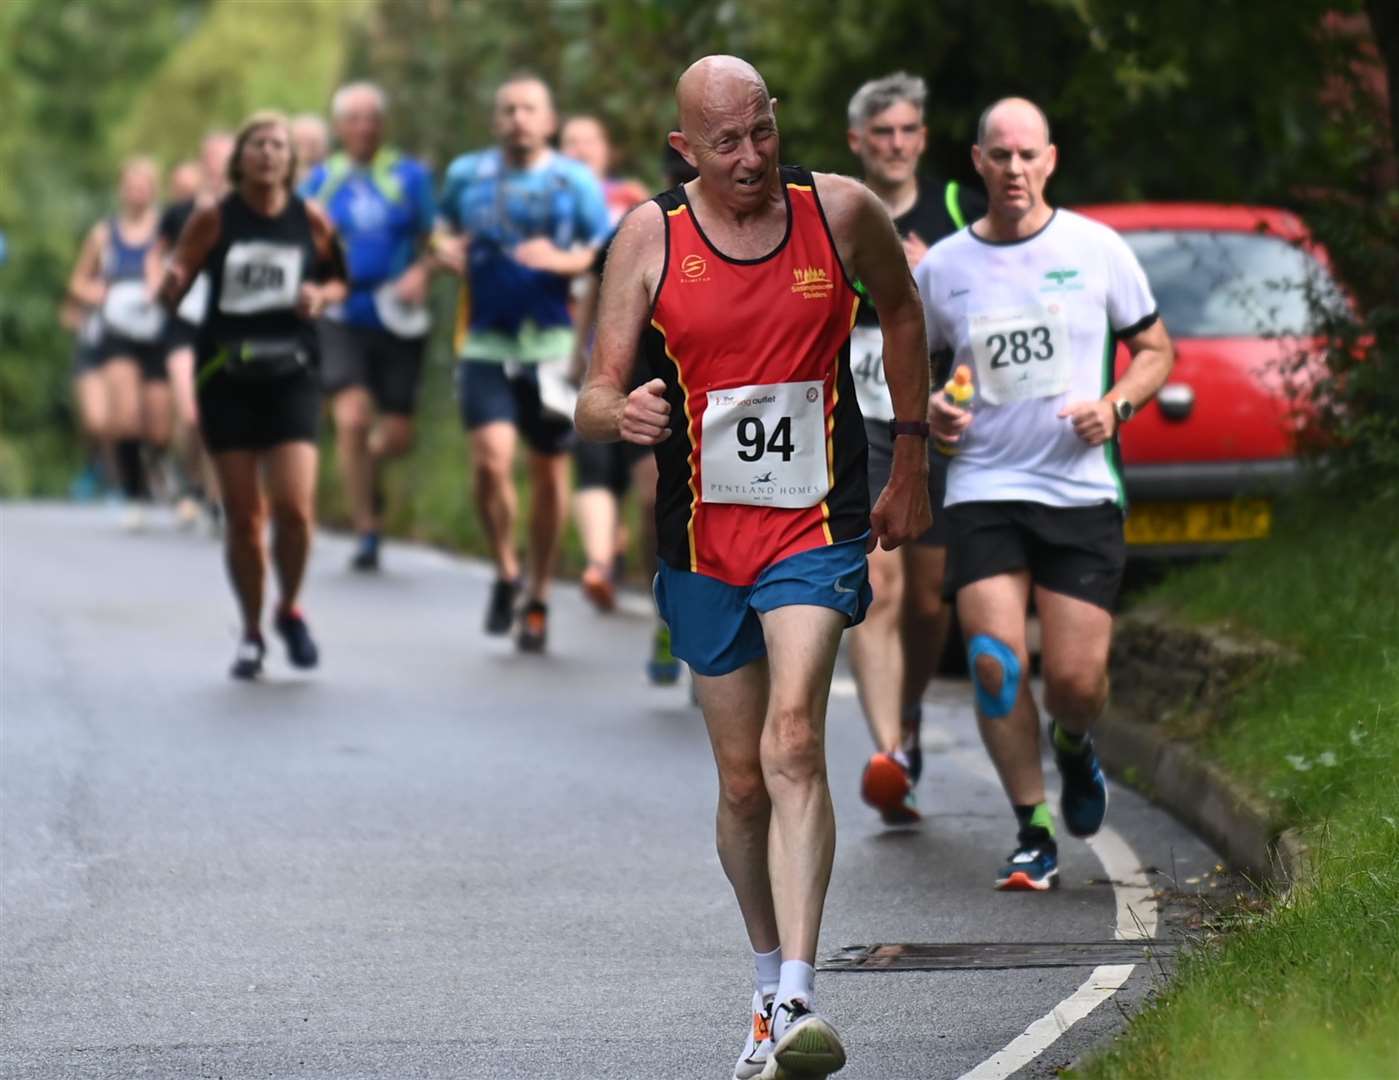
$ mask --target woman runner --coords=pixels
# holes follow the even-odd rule
[[[273,526],[272,560],[281,594],[273,622],[294,667],[311,668],[319,654],[297,602],[310,550],[317,474],[317,426],[321,409],[314,319],[346,295],[346,274],[335,230],[324,213],[291,192],[296,163],[287,119],[280,112],[257,112],[240,127],[229,164],[231,192],[216,204],[197,208],[182,232],[160,288],[160,300],[172,311],[201,270],[210,276],[209,308],[197,340],[197,391],[200,428],[215,465],[226,514],[225,548],[229,574],[241,609],[243,628],[231,675],[248,680],[260,674],[265,650],[261,627],[266,558],[263,535],[269,512]]]

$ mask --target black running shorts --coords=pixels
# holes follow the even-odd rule
[[[362,387],[369,391],[378,410],[385,413],[410,416],[414,413],[420,384],[427,338],[405,339],[378,328],[349,325],[322,318],[317,325],[320,344],[322,386],[326,394],[332,396],[352,386]]]
[[[200,429],[209,452],[214,454],[235,450],[266,450],[288,442],[316,442],[321,406],[321,393],[316,374],[309,369],[291,377],[265,382],[239,382],[217,373],[198,385],[197,393]]]
[[[928,493],[933,520],[932,526],[913,541],[920,546],[943,547],[948,543],[948,533],[942,509],[949,458],[937,450],[930,438],[929,445]],[[866,420],[865,424],[868,444],[868,477],[871,508],[887,484],[892,470],[893,452],[893,438],[887,422]]]
[[[119,359],[133,360],[138,364],[143,382],[156,382],[167,381],[166,358],[166,347],[163,340],[152,342],[138,342],[118,335],[106,334],[98,346],[102,364]]]
[[[573,455],[576,469],[575,490],[606,489],[620,499],[625,497],[631,485],[632,468],[639,461],[653,453],[650,447],[624,442],[601,443],[579,440],[574,444]]]
[[[960,502],[944,509],[950,539],[944,595],[951,600],[959,590],[975,582],[1006,573],[1028,570],[1034,584],[1113,612],[1120,589],[1126,556],[1122,511],[1113,503],[1067,508],[1022,501]]]

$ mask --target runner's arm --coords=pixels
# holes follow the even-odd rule
[[[577,244],[565,250],[546,237],[534,237],[519,244],[510,252],[514,259],[522,265],[531,269],[550,272],[562,276],[572,276],[583,273],[591,266],[598,246]]]
[[[575,383],[581,383],[587,368],[588,343],[596,326],[600,295],[600,276],[591,271],[581,276],[582,282],[574,324],[574,340],[568,377]]]
[[[884,368],[897,420],[922,422],[927,419],[930,370],[922,307],[900,240],[883,205],[863,184],[845,177],[819,173],[817,180],[818,192],[826,208],[839,253],[851,279],[862,282],[877,312],[884,345]]]
[[[1129,401],[1136,410],[1148,403],[1169,377],[1174,361],[1174,350],[1162,320],[1157,316],[1148,326],[1121,338],[1132,356],[1128,368],[1108,392],[1098,401],[1072,403],[1060,412],[1060,416],[1071,421],[1076,434],[1091,446],[1100,445],[1115,436],[1119,426],[1114,408],[1116,401]]]
[[[665,247],[664,221],[660,207],[651,202],[635,209],[623,222],[610,247],[600,293],[597,333],[592,356],[576,408],[575,425],[583,438],[603,442],[621,439],[643,445],[654,445],[669,437],[669,405],[663,397],[664,383],[656,378],[628,395],[625,388],[630,384],[640,340],[649,320],[653,292],[660,277]]]
[[[430,174],[425,170],[412,173],[413,200],[417,216],[416,256],[400,274],[395,283],[395,290],[400,300],[407,304],[418,305],[426,302],[428,287],[432,275],[441,265],[434,249],[436,206]]]
[[[89,231],[84,240],[68,283],[67,294],[84,307],[95,307],[101,304],[105,294],[105,285],[101,277],[101,251],[106,239],[106,224],[98,221]]]
[[[347,271],[343,250],[333,223],[324,209],[317,203],[307,201],[306,206],[318,262],[313,269],[311,280],[302,281],[298,306],[307,317],[318,317],[329,305],[343,302],[348,294]]]
[[[898,421],[925,424],[928,416],[930,367],[922,307],[901,242],[882,203],[863,184],[845,177],[818,173],[815,181],[839,254],[850,278],[862,281],[878,314],[883,342],[886,381]],[[896,437],[889,481],[871,510],[869,546],[891,550],[921,535],[932,524],[927,489],[927,438]]]
[[[156,295],[157,300],[169,311],[174,312],[220,239],[220,213],[216,204],[208,204],[196,208],[185,225],[176,243],[174,253],[164,271]]]

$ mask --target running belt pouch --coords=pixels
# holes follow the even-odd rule
[[[311,356],[305,343],[295,338],[268,338],[264,339],[246,339],[226,345],[226,373],[235,381],[245,383],[265,383],[293,377],[308,369],[311,362]]]

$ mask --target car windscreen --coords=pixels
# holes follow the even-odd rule
[[[1296,335],[1313,333],[1320,307],[1329,308],[1337,302],[1338,291],[1324,268],[1310,253],[1274,236],[1243,233],[1162,230],[1123,232],[1144,268],[1168,331],[1175,337],[1224,337]]]

